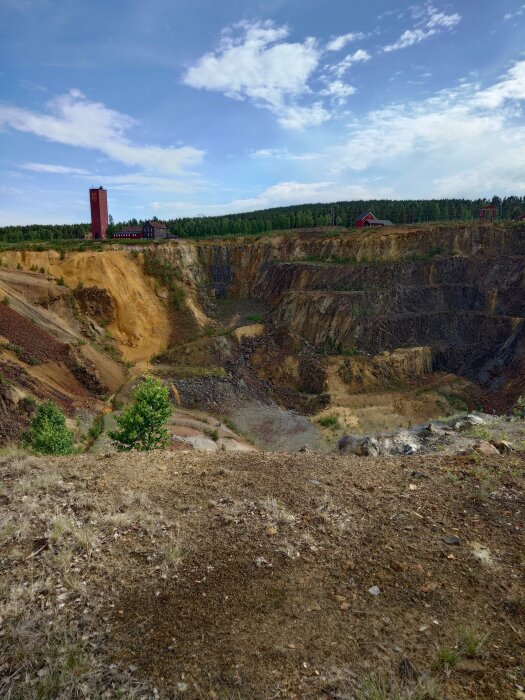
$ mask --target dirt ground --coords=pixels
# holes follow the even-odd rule
[[[27,355],[32,357],[41,362],[63,361],[67,356],[67,350],[64,344],[57,341],[46,332],[20,314],[5,305],[0,305],[0,321],[1,335],[7,339],[11,344],[21,347]]]
[[[49,459],[5,458],[0,462],[1,581],[0,636],[0,695],[15,698],[105,697],[254,699],[287,698],[341,700],[520,698],[525,680],[524,492],[525,462],[523,452],[500,457],[355,458],[313,454],[153,453]]]
[[[0,283],[4,280],[16,282],[16,288],[25,292],[19,277],[26,276],[26,287],[46,285],[52,289],[56,286],[46,275],[28,272],[27,268],[32,265],[38,268],[43,267],[58,278],[63,277],[68,287],[74,289],[81,282],[85,287],[92,286],[106,289],[115,300],[116,317],[107,328],[117,342],[126,360],[137,362],[144,362],[166,347],[169,335],[169,324],[166,306],[155,292],[154,283],[143,275],[139,262],[129,253],[121,250],[111,250],[102,254],[95,252],[78,252],[69,254],[62,260],[56,251],[34,252],[8,252],[3,255],[4,263],[15,269],[17,263],[23,265],[25,272],[12,270],[4,271],[0,277]]]

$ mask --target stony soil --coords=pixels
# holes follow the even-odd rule
[[[65,361],[67,354],[67,346],[57,341],[45,331],[32,323],[19,313],[2,304],[0,308],[0,335],[7,339],[11,344],[22,348],[26,356],[31,357],[41,362]]]
[[[0,462],[3,488],[0,499],[2,581],[0,691],[4,697],[103,697],[260,699],[281,698],[361,700],[368,698],[413,698],[476,699],[519,698],[525,677],[525,603],[524,558],[525,456],[519,452],[507,456],[366,458],[297,454],[162,453],[52,459],[12,458]],[[370,674],[385,691],[371,695]]]

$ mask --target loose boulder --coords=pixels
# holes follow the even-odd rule
[[[341,454],[353,454],[359,456],[376,456],[380,455],[389,456],[414,454],[420,450],[420,445],[416,436],[406,431],[402,430],[390,435],[373,437],[367,436],[347,435],[342,437],[338,443],[338,449]]]
[[[473,448],[477,453],[488,456],[498,455],[500,454],[497,448],[493,445],[487,441],[480,441],[474,444]]]
[[[338,442],[338,450],[343,454],[351,454],[361,456],[378,456],[380,453],[378,440],[375,438],[367,436],[345,435]]]

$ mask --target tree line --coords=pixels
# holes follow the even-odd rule
[[[377,218],[390,220],[395,224],[413,224],[425,222],[466,221],[479,220],[479,208],[488,204],[496,206],[498,220],[509,220],[525,212],[525,197],[511,196],[503,198],[495,196],[490,201],[482,199],[471,200],[467,199],[397,200],[360,200],[322,204],[308,204],[277,207],[245,213],[205,217],[189,217],[166,220],[167,229],[173,235],[183,238],[212,237],[234,235],[254,235],[279,230],[332,226],[352,227],[360,214],[370,209]],[[49,241],[71,239],[82,239],[90,229],[90,224],[74,224],[76,225],[14,226],[0,228],[0,242],[35,241]],[[135,219],[114,223],[111,217],[108,232],[109,237],[123,227],[141,225],[144,221]]]

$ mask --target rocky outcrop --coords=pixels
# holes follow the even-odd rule
[[[274,299],[277,291],[271,276],[283,277],[281,289],[289,289],[292,285],[287,283],[287,275],[294,275],[293,265],[313,261],[318,264],[328,261],[335,263],[335,267],[359,267],[374,263],[384,265],[404,264],[406,277],[398,282],[408,285],[415,269],[420,268],[428,281],[434,273],[432,269],[436,259],[458,258],[466,260],[474,256],[479,260],[486,258],[488,267],[493,257],[525,256],[525,237],[523,227],[512,225],[487,226],[472,223],[443,226],[350,232],[334,235],[313,231],[296,231],[284,236],[273,236],[216,242],[199,242],[196,246],[196,254],[199,264],[207,273],[211,288],[216,298],[262,296],[268,299],[268,289]],[[367,275],[366,286],[377,284],[377,272],[356,273]],[[456,269],[456,279],[463,284],[465,280],[458,265],[452,264]],[[293,267],[289,271],[274,267],[280,263],[287,263]],[[195,273],[195,260],[192,256],[191,266],[194,279],[202,275]],[[497,271],[491,276],[495,280],[501,279]],[[397,282],[392,277],[385,284]],[[326,268],[320,275],[326,275]],[[392,274],[398,269],[393,267]]]
[[[471,223],[463,224],[327,234],[319,231],[297,231],[281,236],[190,243],[186,241],[159,247],[158,254],[178,265],[185,284],[206,311],[209,296],[216,299],[249,297],[261,299],[273,309],[270,321],[273,328],[286,328],[322,353],[356,355],[356,361],[344,380],[356,389],[358,382],[349,375],[359,376],[359,360],[364,374],[385,374],[386,357],[395,351],[426,347],[424,369],[460,373],[493,389],[501,388],[511,370],[525,358],[525,227],[512,224],[489,226]],[[319,377],[319,372],[310,372],[294,351],[286,353],[273,374],[281,375],[286,386],[299,375]],[[385,376],[386,383],[402,380],[396,360]],[[416,376],[422,374],[418,365]]]
[[[95,396],[102,397],[109,391],[109,388],[102,380],[95,364],[84,356],[80,351],[78,347],[70,345],[67,349],[67,366],[82,386]]]
[[[337,447],[340,454],[364,456],[393,456],[417,454],[463,454],[475,452],[488,456],[511,452],[514,448],[512,442],[501,437],[503,435],[507,437],[510,432],[516,440],[521,442],[525,428],[525,423],[508,417],[503,421],[487,414],[469,414],[459,420],[454,418],[443,421],[437,421],[408,430],[401,429],[391,433],[367,436],[345,435],[338,442]],[[487,435],[487,439],[480,439],[478,434]],[[423,477],[416,472],[415,478]]]
[[[523,292],[525,273],[525,261],[522,256],[496,257],[487,258],[458,256],[427,261],[405,261],[385,263],[339,264],[298,262],[290,263],[273,263],[266,266],[255,286],[255,292],[269,303],[275,305],[279,302],[283,295],[291,291],[323,291],[355,293],[357,300],[360,293],[375,293],[378,300],[385,294],[394,294],[397,302],[410,301],[416,293],[421,301],[425,293],[428,304],[438,300],[453,307],[455,301],[497,314],[510,315],[525,315],[525,296]],[[363,301],[370,302],[370,296]]]
[[[116,312],[115,301],[109,292],[105,289],[94,286],[76,289],[73,293],[74,297],[79,305],[81,313],[91,318],[99,325],[106,326],[113,322],[116,316]]]
[[[430,347],[424,347],[397,348],[392,351],[386,351],[374,356],[358,355],[335,358],[338,362],[338,375],[344,383],[349,393],[356,394],[378,391],[387,387],[395,387],[404,386],[424,376],[432,371],[432,351]]]
[[[414,454],[420,450],[420,445],[408,431],[400,431],[389,436],[381,436],[375,437],[365,436],[347,435],[340,439],[338,443],[338,449],[340,453],[361,456],[377,456],[382,455],[389,456]]]
[[[3,372],[4,366],[0,363],[0,445],[3,445],[17,442],[29,425],[29,419],[33,411],[34,403],[26,395],[13,385]]]

